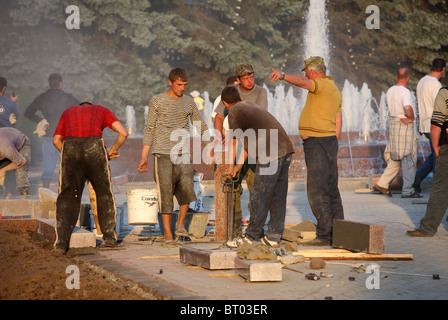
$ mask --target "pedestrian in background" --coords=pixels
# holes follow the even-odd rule
[[[431,141],[431,118],[433,113],[435,100],[438,93],[442,85],[439,80],[444,77],[446,68],[446,60],[439,58],[433,60],[431,72],[420,79],[417,85],[416,92],[418,105],[419,119],[419,132],[424,135],[430,142],[430,148],[431,152],[422,165],[417,169],[412,187],[416,193],[421,193],[421,182],[427,177],[429,173],[434,171],[436,162],[436,158]]]
[[[416,171],[417,157],[416,133],[414,127],[414,122],[415,118],[411,93],[407,86],[410,78],[409,71],[405,68],[401,68],[397,73],[396,77],[397,81],[395,85],[389,88],[386,94],[387,105],[389,112],[389,140],[384,153],[385,160],[387,163],[387,167],[374,187],[374,189],[388,196],[392,196],[389,189],[390,184],[401,168],[403,175],[402,198],[422,198],[420,194],[415,192],[412,186]]]
[[[42,181],[43,188],[49,188],[52,180],[54,171],[60,160],[60,152],[53,146],[53,135],[63,112],[70,107],[79,104],[79,101],[72,95],[62,90],[63,86],[63,80],[60,74],[55,73],[50,75],[48,79],[49,89],[45,92],[41,94],[29,105],[25,111],[24,116],[38,125],[35,132],[42,140],[42,160],[43,168],[41,177]]]

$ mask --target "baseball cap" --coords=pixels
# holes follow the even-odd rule
[[[312,56],[304,61],[305,65],[302,70],[303,72],[306,68],[310,67],[325,66],[324,60],[322,57],[316,56]]]
[[[245,74],[250,73],[254,73],[253,67],[249,64],[242,64],[237,67],[235,72],[238,77],[244,76]]]

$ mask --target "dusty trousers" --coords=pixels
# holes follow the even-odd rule
[[[102,137],[91,137],[85,138],[67,137],[64,142],[61,154],[61,160],[59,178],[59,192],[56,204],[56,236],[55,249],[68,250],[71,235],[77,222],[78,218],[83,190],[87,180],[90,181],[95,191],[97,199],[97,210],[100,227],[103,234],[103,239],[106,244],[115,244],[117,237],[115,232],[116,216],[116,208],[114,195],[112,189],[110,171],[107,151]]]
[[[310,206],[317,221],[317,227],[316,234],[317,238],[325,242],[332,242],[333,219],[344,219],[343,205],[338,187],[338,167],[337,165],[338,141],[335,135],[329,137],[310,137],[303,141],[303,145],[307,170],[307,195]]]
[[[246,236],[252,240],[259,241],[265,234],[270,241],[280,242],[283,232],[286,213],[286,205],[288,189],[288,176],[289,168],[293,155],[289,154],[267,164],[257,164],[255,173],[254,182],[250,192],[250,206],[251,208],[249,224],[246,230]],[[270,218],[268,222],[268,230],[264,234],[264,226],[269,213]],[[275,171],[267,174],[265,168],[275,167]]]

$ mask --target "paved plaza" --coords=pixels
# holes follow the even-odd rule
[[[385,253],[413,254],[413,261],[369,261],[327,260],[325,269],[317,270],[310,269],[309,261],[290,265],[282,271],[282,282],[249,282],[232,270],[209,270],[196,266],[184,264],[179,260],[179,248],[189,243],[180,243],[174,248],[164,247],[158,239],[157,232],[158,225],[151,227],[137,227],[123,236],[123,240],[117,249],[109,250],[100,250],[97,255],[84,256],[84,259],[151,288],[162,297],[177,300],[321,300],[327,299],[340,300],[443,300],[448,298],[448,257],[447,253],[448,239],[448,222],[444,219],[436,235],[430,238],[413,238],[406,235],[406,231],[414,229],[424,215],[430,190],[430,180],[425,186],[422,199],[402,199],[400,193],[394,193],[392,197],[355,191],[361,188],[359,180],[347,178],[341,181],[341,192],[346,220],[385,226]],[[315,221],[307,201],[306,191],[302,182],[295,182],[290,184],[288,196],[286,224],[296,224],[309,219]],[[363,268],[373,263],[380,265],[377,288],[368,288],[367,281],[371,273],[366,273]],[[211,212],[210,221],[214,219],[213,183],[205,183],[205,210]],[[128,183],[114,187],[118,204],[126,202],[126,189],[137,188],[138,184]],[[197,241],[209,241],[207,245],[218,250],[222,244],[213,241],[212,231],[209,226],[207,236]],[[316,273],[324,272],[333,276],[315,281],[306,279],[304,275],[311,272]],[[243,208],[247,207],[248,192],[243,192]],[[307,247],[299,246],[299,249],[330,249],[330,247]],[[247,209],[243,213],[244,217],[249,219]]]

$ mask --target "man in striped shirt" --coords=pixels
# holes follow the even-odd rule
[[[173,195],[177,198],[180,208],[175,232],[175,236],[189,236],[185,226],[185,218],[190,202],[196,201],[196,195],[194,191],[194,173],[191,161],[189,142],[190,121],[194,126],[200,126],[201,136],[207,139],[208,135],[208,128],[199,113],[196,104],[192,98],[183,94],[188,82],[188,74],[184,69],[176,68],[169,73],[169,89],[164,93],[155,96],[150,101],[146,127],[144,133],[141,160],[138,166],[138,172],[147,172],[148,157],[151,150],[154,155],[154,179],[157,183],[159,199],[159,211],[162,215],[162,219],[164,227],[165,244],[172,245],[171,217],[174,208],[173,201]]]

